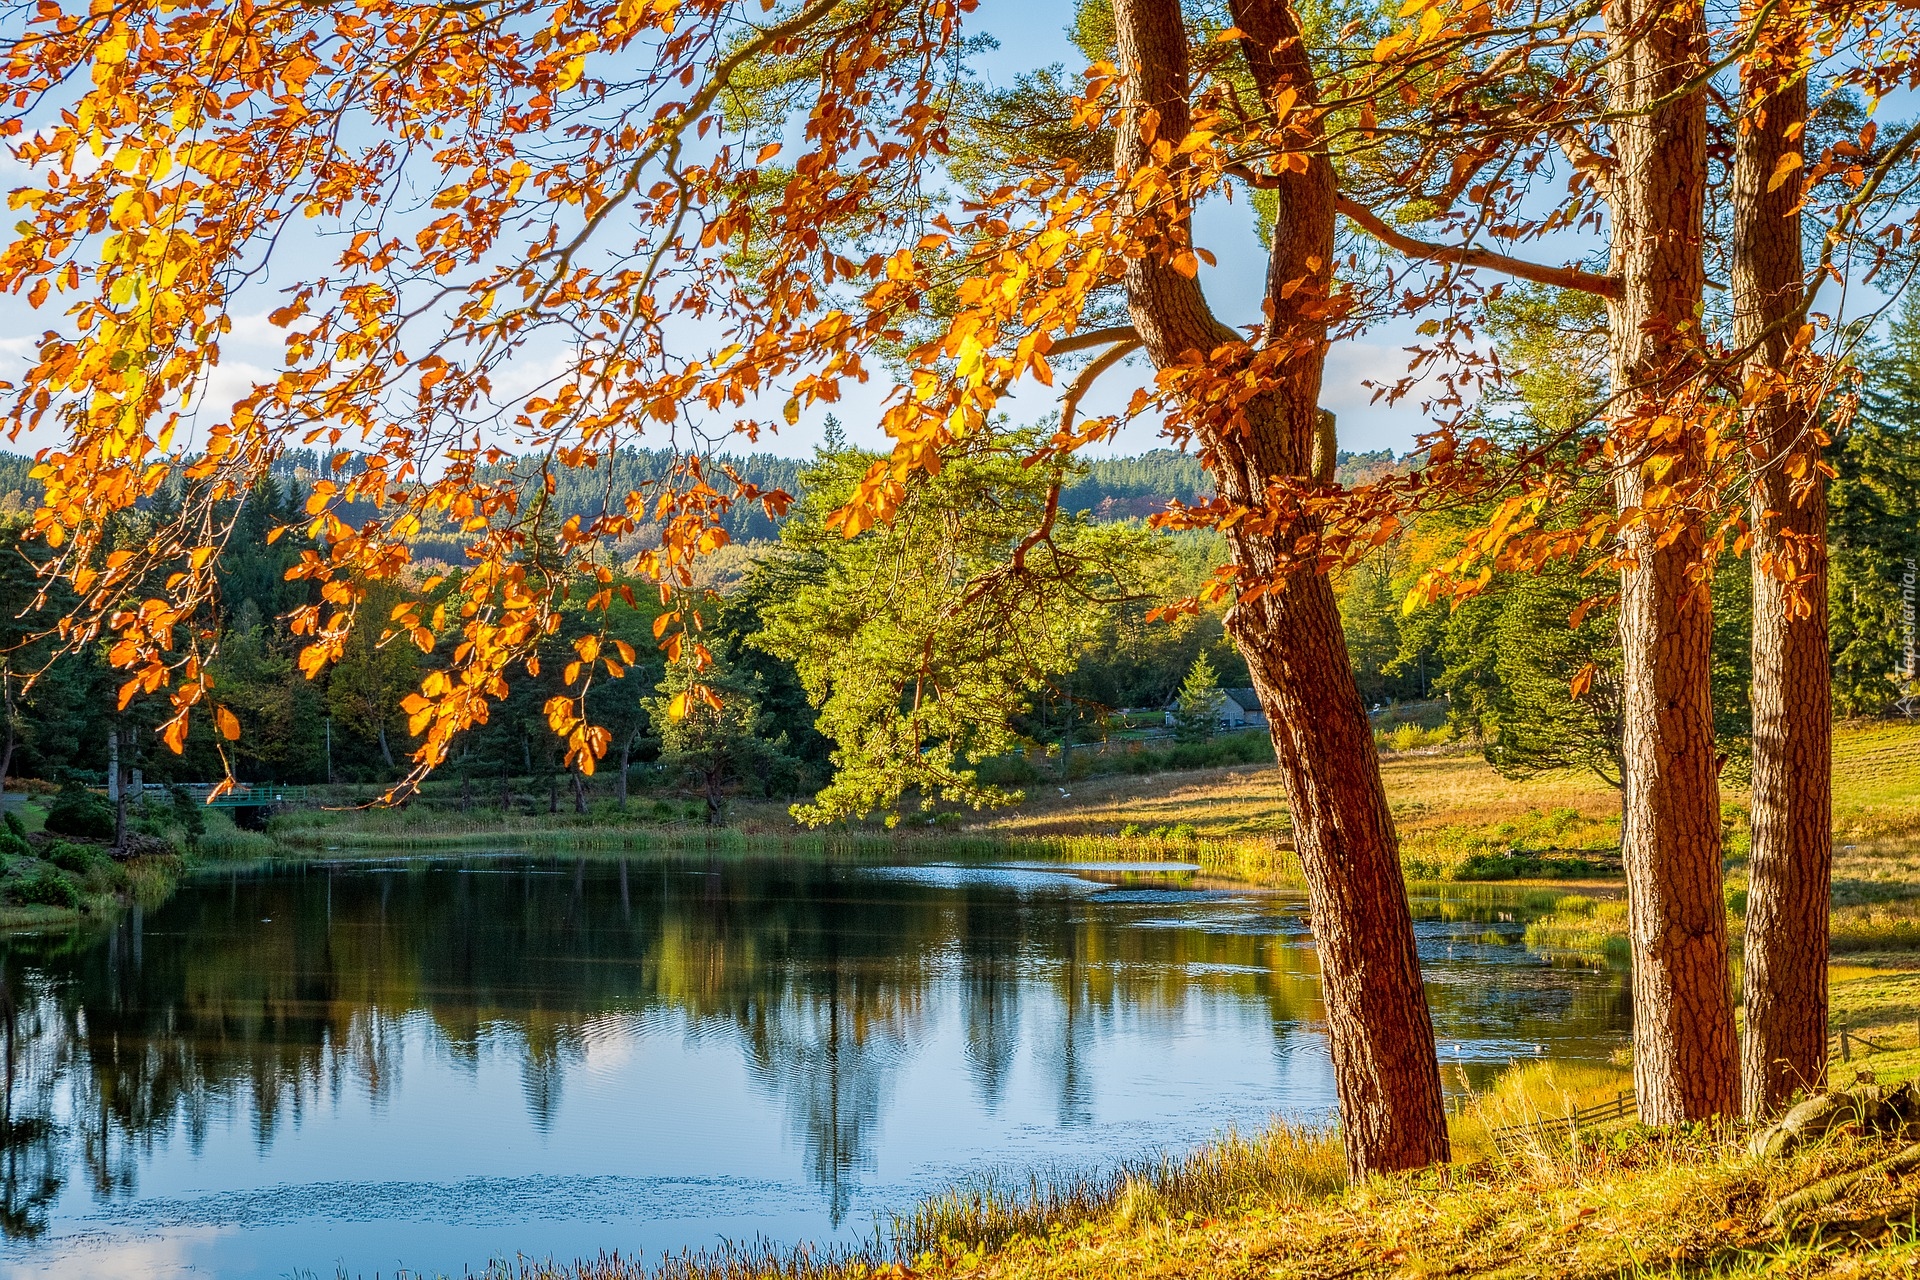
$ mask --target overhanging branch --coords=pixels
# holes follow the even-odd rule
[[[1532,262],[1479,247],[1438,245],[1403,234],[1369,209],[1347,196],[1336,196],[1336,208],[1370,235],[1407,257],[1473,267],[1485,267],[1517,278],[1552,287],[1581,291],[1611,299],[1621,296],[1620,282],[1613,277],[1566,266],[1556,267]]]
[[[1071,433],[1080,400],[1103,373],[1143,344],[1138,337],[1116,342],[1112,347],[1080,371],[1069,386],[1063,398],[1060,430],[1063,435]]]

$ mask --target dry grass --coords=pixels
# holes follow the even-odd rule
[[[1520,782],[1502,778],[1470,747],[1445,751],[1383,758],[1382,768],[1410,876],[1429,879],[1518,878],[1603,875],[1617,858],[1619,794],[1595,777],[1567,774]],[[1291,845],[1291,826],[1279,777],[1272,767],[1248,766],[1145,777],[1108,777],[1075,784],[1065,794],[1037,794],[1019,809],[985,819],[970,828],[984,834],[1114,836],[1126,828],[1189,830],[1198,838],[1275,848]]]
[[[1747,1158],[1738,1132],[1654,1132],[1628,1127],[1569,1144],[1540,1147],[1538,1157],[1473,1159],[1446,1169],[1327,1190],[1310,1179],[1277,1194],[1246,1195],[1239,1187],[1168,1204],[1123,1192],[1113,1204],[1076,1221],[1054,1220],[995,1244],[951,1238],[907,1256],[877,1247],[826,1254],[747,1246],[650,1265],[614,1259],[568,1267],[522,1261],[493,1270],[496,1280],[837,1280],[913,1276],[931,1280],[1103,1280],[1118,1276],[1196,1280],[1471,1277],[1507,1280],[1535,1277],[1745,1276],[1842,1277],[1920,1274],[1920,1235],[1913,1227],[1920,1175],[1871,1176],[1812,1220],[1781,1229],[1764,1224],[1766,1209],[1800,1188],[1840,1172],[1863,1169],[1892,1150],[1890,1144],[1844,1135],[1775,1163]],[[1299,1152],[1311,1167],[1325,1158],[1322,1148]]]

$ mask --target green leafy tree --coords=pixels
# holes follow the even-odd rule
[[[419,651],[404,633],[391,635],[383,643],[382,634],[390,625],[387,616],[396,596],[390,590],[374,589],[355,621],[343,655],[328,675],[327,710],[346,729],[376,744],[385,767],[391,771],[397,767],[391,737],[405,732],[406,719],[399,702],[411,692],[419,680]]]
[[[1175,737],[1182,742],[1199,742],[1212,739],[1217,729],[1226,700],[1214,668],[1204,652],[1196,657],[1178,694],[1175,713]]]
[[[788,596],[767,606],[754,644],[794,664],[832,750],[833,777],[811,805],[796,806],[795,816],[813,825],[878,813],[896,822],[903,797],[912,792],[924,812],[943,800],[978,808],[1017,800],[1019,793],[981,782],[975,766],[1019,743],[1013,720],[1051,678],[1072,671],[1111,606],[1137,596],[1160,554],[1155,535],[1129,524],[1099,524],[1048,501],[1055,487],[1070,483],[1076,472],[1063,465],[1024,467],[1019,459],[1035,442],[1030,434],[984,436],[935,474],[909,479],[895,520],[848,538],[827,522],[868,474],[876,457],[852,450],[823,451],[803,477],[807,495],[789,519],[773,562],[788,583]]]
[[[701,670],[689,657],[669,664],[658,689],[660,696],[648,702],[653,729],[660,745],[660,765],[690,781],[705,801],[707,824],[718,824],[724,816],[726,796],[743,784],[791,770],[784,734],[775,734],[758,701],[759,682],[733,671],[717,657]]]

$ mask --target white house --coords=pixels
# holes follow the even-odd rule
[[[1222,699],[1218,727],[1222,730],[1227,730],[1266,726],[1268,722],[1254,690],[1250,687],[1221,689]],[[1168,705],[1165,712],[1165,724],[1171,726],[1176,724],[1177,701]]]

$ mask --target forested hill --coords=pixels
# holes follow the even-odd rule
[[[1090,512],[1100,521],[1146,517],[1162,509],[1169,500],[1192,502],[1212,496],[1212,484],[1196,457],[1163,447],[1134,457],[1086,459],[1081,476],[1062,495],[1065,510]],[[676,459],[670,451],[624,448],[611,460],[611,478],[606,465],[559,470],[555,502],[563,516],[600,511],[609,493],[621,494],[667,477]],[[797,498],[804,488],[800,475],[812,461],[761,454],[739,456],[721,455],[710,462],[710,472],[726,467],[759,488],[783,490]],[[37,502],[41,487],[27,475],[35,463],[30,457],[0,452],[0,511],[18,511]],[[778,534],[778,524],[757,505],[741,505],[727,520],[729,531],[739,541],[767,540]],[[292,450],[283,455],[274,469],[297,490],[304,490],[321,472],[323,460],[315,450]],[[1394,465],[1392,451],[1339,454],[1339,479],[1349,483],[1366,479]],[[459,553],[451,541],[443,548],[430,536],[421,550],[451,560]]]

